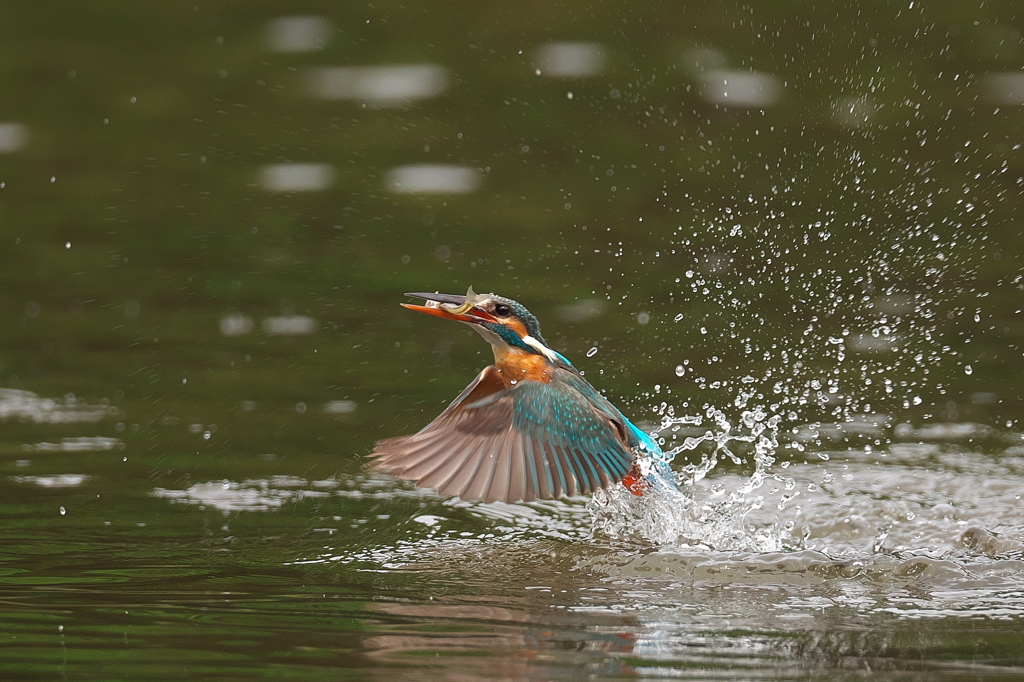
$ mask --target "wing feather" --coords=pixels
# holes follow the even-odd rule
[[[494,439],[481,444],[480,451],[476,454],[477,468],[465,491],[464,499],[475,500],[484,500],[486,491],[495,469],[495,458],[493,452],[495,445]]]
[[[424,485],[431,487],[439,487],[447,480],[446,473],[456,467],[462,458],[457,455],[462,453],[454,453],[439,447],[435,449],[424,450],[430,456],[415,466],[403,469],[398,473],[401,477],[423,481]]]
[[[438,417],[416,434],[379,441],[372,455],[376,469],[467,500],[508,501],[548,499],[594,491],[621,480],[628,472],[639,441],[630,422],[578,374],[562,368],[553,369],[550,383],[525,380],[507,389],[496,367],[487,367]]]
[[[552,499],[555,497],[553,493],[555,488],[551,470],[548,466],[543,455],[543,446],[541,442],[531,437],[525,439],[528,455],[528,460],[537,471],[537,483],[535,494],[538,499]]]
[[[585,486],[581,484],[579,476],[575,474],[576,469],[569,451],[564,444],[559,444],[555,449],[560,472],[564,470],[567,474],[563,476],[568,496],[573,496],[585,490]]]
[[[581,477],[586,483],[586,493],[593,493],[598,486],[598,480],[597,471],[591,459],[573,447],[572,452],[580,463],[580,473]]]
[[[537,464],[532,452],[531,439],[520,431],[520,445],[523,455],[526,492],[523,499],[533,496],[535,500],[539,494],[540,484],[540,475],[538,472]]]
[[[410,478],[418,481],[421,486],[436,488],[444,494],[457,494],[458,487],[457,478],[462,472],[470,472],[471,477],[479,463],[474,453],[478,445],[474,443],[466,443],[457,448],[451,443],[442,442],[437,443],[440,450],[451,454],[438,456],[436,460],[436,466],[422,474],[414,470],[404,472]]]
[[[498,500],[511,499],[510,490],[510,475],[511,463],[514,456],[508,437],[511,429],[504,432],[495,440],[493,454],[493,470],[485,492],[482,497],[485,502],[492,502]]]
[[[526,465],[525,453],[522,446],[522,434],[511,429],[505,433],[508,440],[509,456],[509,480],[505,498],[512,500],[525,499],[527,490],[525,465]]]
[[[565,471],[562,467],[562,461],[565,455],[559,447],[555,447],[551,453],[551,466],[552,476],[555,482],[555,497],[559,498],[567,494],[568,488],[568,480],[566,480]],[[567,478],[572,479],[571,474]]]

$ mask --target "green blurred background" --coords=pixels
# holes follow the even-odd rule
[[[243,451],[261,444],[322,454],[344,468],[378,436],[421,424],[487,360],[486,348],[464,330],[415,318],[396,307],[404,290],[493,291],[519,299],[537,312],[552,343],[598,377],[593,380],[644,419],[661,386],[679,410],[729,405],[744,386],[803,421],[848,416],[850,410],[999,424],[1019,418],[1022,164],[1020,82],[1024,54],[1015,3],[899,8],[881,2],[813,10],[799,5],[632,5],[629,10],[579,3],[437,8],[429,4],[297,5],[266,2],[201,4],[43,3],[3,8],[3,117],[19,127],[20,142],[0,157],[2,262],[0,373],[8,387],[95,401],[105,398],[125,412],[126,442],[141,453],[170,442]],[[444,71],[435,96],[374,100],[317,98],[310,85],[312,67],[432,63]],[[400,194],[388,190],[388,170],[412,163],[455,164],[476,173],[476,191]],[[266,166],[291,162],[323,164],[333,176],[311,191],[267,191]],[[592,48],[590,71],[544,75],[544,44],[582,40]],[[753,103],[721,104],[711,83],[723,73],[758,75]],[[316,14],[305,43],[289,44],[270,23],[286,9],[289,15]],[[311,317],[312,333],[266,334],[262,319],[291,314]],[[330,400],[352,400],[357,408],[340,423],[314,415]],[[250,318],[252,331],[224,337],[219,322],[232,313]],[[185,425],[217,423],[217,437],[197,444]],[[842,395],[822,409],[813,380]],[[999,91],[993,73],[1018,78]]]
[[[967,423],[962,440],[981,450],[1004,447],[1024,416],[1021,215],[1024,180],[1024,18],[1017,2],[697,3],[437,3],[371,2],[8,2],[0,10],[0,317],[0,413],[0,503],[16,572],[62,576],[69,555],[101,572],[103,563],[179,566],[182,575],[229,569],[232,557],[204,553],[219,542],[218,515],[189,515],[150,493],[206,481],[359,475],[375,439],[409,432],[428,422],[490,359],[489,349],[467,330],[400,309],[405,291],[491,291],[520,300],[539,317],[548,340],[640,424],[720,408],[733,420],[755,405],[782,419],[782,436],[813,450],[923,439],[929,426]],[[274,518],[234,517],[238,536],[255,544],[242,563],[278,566],[307,552],[263,535],[293,539],[332,514],[411,516],[418,504],[399,498],[362,506],[295,508]],[[354,524],[340,543],[355,546],[408,533],[404,520],[374,531]],[[64,486],[36,483],[69,471],[88,478]],[[346,574],[367,595],[388,587]],[[143,521],[160,529],[161,541],[134,529]]]

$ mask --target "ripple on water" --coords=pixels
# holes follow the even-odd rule
[[[40,424],[96,423],[106,417],[115,415],[118,409],[105,405],[91,405],[79,402],[73,394],[68,394],[62,399],[41,398],[33,392],[15,389],[0,388],[0,420],[13,419]]]
[[[505,577],[500,591],[516,594],[551,592],[553,585],[538,586],[537,575],[590,575],[602,589],[563,607],[624,612],[686,608],[695,598],[726,600],[718,606],[757,620],[766,602],[773,610],[818,617],[823,609],[844,608],[863,614],[893,614],[903,618],[961,617],[1014,618],[1024,617],[1024,523],[1019,512],[1019,492],[1024,486],[1024,461],[1017,445],[998,455],[972,452],[950,443],[898,443],[886,450],[831,451],[826,461],[813,454],[784,468],[784,477],[767,466],[754,486],[741,467],[687,474],[678,494],[664,489],[639,497],[617,488],[587,503],[577,500],[515,504],[472,504],[373,475],[312,481],[295,477],[200,483],[183,490],[154,489],[153,496],[228,512],[267,512],[309,497],[388,500],[412,502],[402,535],[351,546],[320,545],[311,554],[295,557],[295,563],[356,564],[370,571],[415,572],[433,583],[466,590],[466,580],[479,581],[493,592],[495,570]]]
[[[8,477],[11,481],[23,484],[33,484],[45,488],[70,488],[79,486],[90,478],[88,475],[80,474],[57,474],[47,476],[43,475],[39,476],[32,475],[16,476]]]

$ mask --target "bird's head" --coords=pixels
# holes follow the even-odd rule
[[[402,304],[406,308],[446,319],[455,320],[469,324],[493,346],[496,355],[516,351],[540,355],[553,363],[561,361],[568,364],[564,357],[548,347],[541,334],[538,319],[517,301],[493,294],[475,294],[470,286],[466,295],[457,295],[434,293],[406,293],[407,296],[427,300],[426,305]]]

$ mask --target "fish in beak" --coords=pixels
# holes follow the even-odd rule
[[[459,295],[421,292],[417,293],[406,293],[405,295],[414,298],[424,299],[427,303],[423,305],[401,303],[408,309],[442,318],[474,324],[480,324],[484,322],[497,322],[496,318],[478,306],[489,300],[489,296],[476,294],[470,286],[466,295]]]

